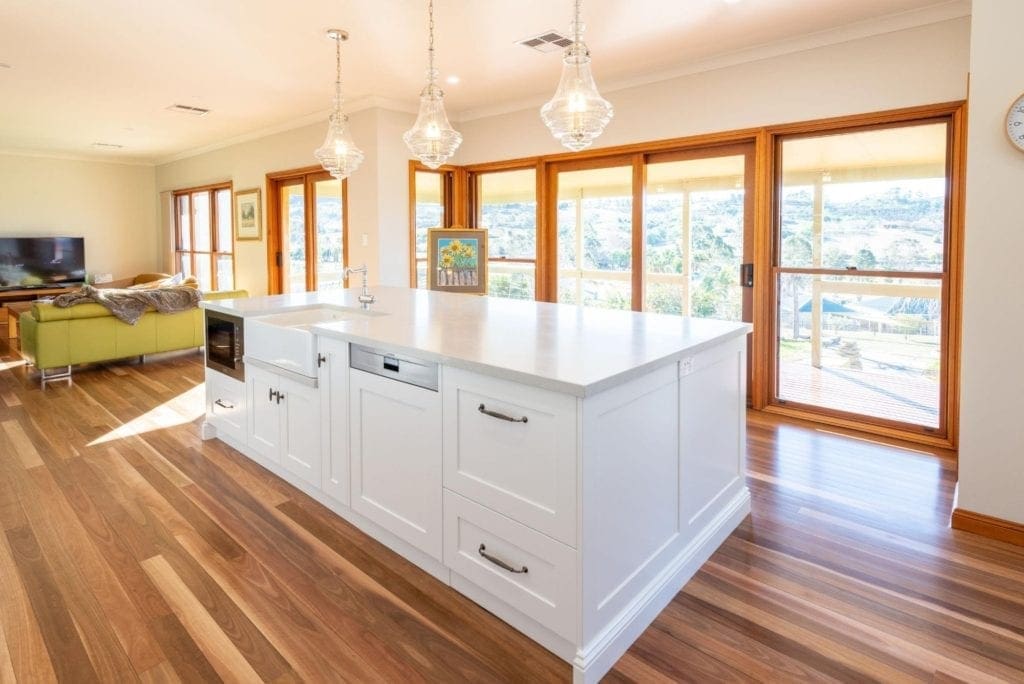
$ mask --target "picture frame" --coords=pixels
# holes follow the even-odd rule
[[[239,241],[252,240],[260,240],[262,236],[262,222],[260,202],[260,188],[253,188],[234,192],[234,204],[235,214],[234,218],[235,230],[235,239]]]
[[[484,229],[465,229],[458,227],[451,228],[433,228],[428,230],[428,288],[437,291],[456,292],[483,295],[487,292],[488,239],[488,231]]]

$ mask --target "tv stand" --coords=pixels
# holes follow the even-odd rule
[[[28,287],[21,287],[14,289],[0,288],[0,303],[16,301],[31,301],[42,297],[53,296],[65,293],[69,291],[69,287],[59,286],[30,286]]]

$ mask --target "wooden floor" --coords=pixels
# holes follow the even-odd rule
[[[221,443],[198,439],[202,370],[197,353],[136,364],[99,366],[76,374],[74,385],[54,384],[42,392],[0,339],[0,681],[390,681],[566,681],[570,668],[483,610],[396,556]],[[753,513],[617,665],[607,681],[1011,681],[1024,681],[1024,550],[946,529],[954,478],[953,460],[752,416],[749,434]]]

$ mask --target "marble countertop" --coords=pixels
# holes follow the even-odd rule
[[[653,314],[647,314],[392,287],[376,287],[371,290],[378,300],[370,307],[374,315],[312,326],[314,334],[405,354],[578,396],[589,396],[751,331],[750,324]],[[358,289],[201,302],[201,307],[246,318],[325,305],[358,308]]]

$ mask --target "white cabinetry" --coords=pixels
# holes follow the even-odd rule
[[[454,368],[446,367],[444,377],[444,481],[445,487],[573,547],[577,546],[577,398]]]
[[[354,510],[435,559],[442,560],[441,403],[437,392],[353,369],[349,376],[350,389],[351,505]]]
[[[218,437],[226,437],[239,444],[245,444],[247,437],[247,427],[246,392],[244,383],[217,371],[207,368],[205,372],[206,388],[206,408],[207,422],[216,428]]]
[[[309,484],[320,487],[322,480],[322,468],[320,398],[317,388],[251,365],[246,368],[247,401],[249,405],[250,425],[248,445],[264,459],[280,465]]]
[[[350,499],[349,416],[349,347],[347,343],[330,339],[320,338],[318,362],[320,378],[320,394],[322,422],[321,429],[321,442],[323,449],[323,491],[338,502],[349,506]]]

